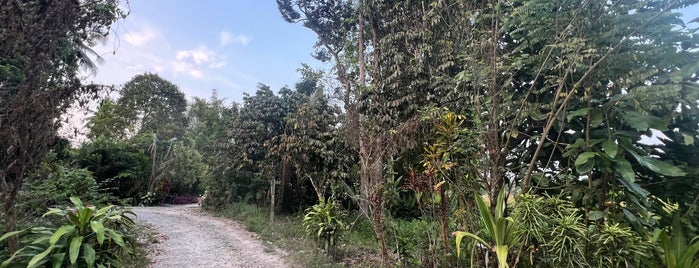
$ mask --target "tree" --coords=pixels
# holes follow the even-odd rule
[[[119,140],[126,139],[128,134],[134,131],[133,126],[129,125],[124,116],[126,114],[125,107],[116,104],[110,99],[108,98],[102,101],[96,113],[91,117],[89,119],[87,126],[90,131],[88,134],[88,138],[105,137],[119,139]]]
[[[0,161],[0,189],[4,205],[4,219],[6,231],[14,231],[16,227],[16,215],[15,202],[17,194],[23,183],[25,174],[48,149],[52,143],[57,126],[57,119],[65,109],[79,93],[96,92],[100,87],[82,85],[78,78],[78,71],[85,58],[80,47],[89,46],[109,33],[111,24],[126,15],[118,8],[118,1],[112,0],[89,1],[64,0],[60,1],[3,1],[0,5],[0,86],[0,148],[3,155]],[[20,247],[16,238],[8,239],[8,246],[12,253]]]
[[[186,118],[185,114],[187,107],[187,102],[184,95],[176,85],[162,78],[156,74],[148,73],[135,76],[121,87],[121,96],[117,102],[123,109],[126,113],[125,118],[130,124],[136,128],[137,133],[155,133],[160,140],[167,140],[177,137],[181,138],[184,132],[186,125]]]
[[[97,183],[108,190],[110,194],[123,200],[131,199],[135,203],[143,194],[147,189],[147,179],[150,173],[151,167],[151,160],[140,145],[131,140],[121,140],[104,136],[98,136],[92,138],[78,149],[75,161],[79,167],[88,169],[94,176]]]

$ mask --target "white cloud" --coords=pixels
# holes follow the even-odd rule
[[[204,63],[208,63],[214,60],[216,56],[214,52],[210,50],[205,46],[198,47],[200,48],[189,50],[182,50],[177,52],[176,57],[177,60],[182,61],[189,59],[191,59],[198,65]]]
[[[213,69],[221,68],[226,66],[227,62],[223,60],[224,56],[219,55],[205,46],[201,46],[197,48],[189,50],[181,50],[176,52],[175,61],[172,62],[172,67],[175,73],[185,73],[195,78],[201,78],[205,75],[201,68],[206,67]]]
[[[195,66],[190,63],[185,61],[177,60],[178,61],[173,61],[171,65],[175,73],[184,73],[189,75],[195,78],[202,78],[203,76],[203,72]]]
[[[239,35],[232,34],[226,31],[223,31],[219,33],[219,40],[220,46],[226,46],[232,44],[240,44],[244,46],[251,42],[252,41],[252,37],[243,34]]]
[[[146,45],[151,41],[158,37],[159,33],[153,29],[149,27],[144,27],[141,31],[127,32],[125,35],[125,40],[130,44],[136,47],[142,47]]]

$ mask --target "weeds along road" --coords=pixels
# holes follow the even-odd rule
[[[137,215],[136,222],[140,224],[151,224],[162,237],[158,243],[152,245],[153,249],[149,251],[149,257],[154,263],[150,266],[155,268],[186,267],[208,268],[213,267],[289,267],[280,256],[265,247],[262,241],[256,239],[254,234],[246,230],[242,224],[231,220],[211,216],[203,212],[195,205],[187,205],[183,206],[155,207],[133,207],[134,211]]]

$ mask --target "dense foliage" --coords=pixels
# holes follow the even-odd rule
[[[77,189],[88,199],[137,204],[158,204],[203,195],[202,207],[217,211],[238,202],[268,207],[271,221],[276,213],[304,213],[303,225],[329,254],[342,258],[342,232],[353,227],[344,217],[353,214],[370,220],[382,264],[433,267],[473,266],[526,267],[679,267],[698,264],[699,206],[699,159],[695,142],[699,137],[699,42],[694,23],[686,24],[675,10],[696,4],[696,0],[598,1],[569,1],[357,0],[353,1],[277,0],[283,20],[300,24],[319,35],[314,56],[334,66],[326,72],[303,65],[299,70],[301,78],[293,87],[274,89],[262,84],[239,103],[229,103],[213,93],[211,98],[187,100],[177,86],[153,73],[137,75],[121,87],[119,98],[103,100],[89,123],[89,140],[74,150],[42,148],[56,154],[33,172],[44,175],[28,181],[25,196],[40,196],[47,191],[56,193],[24,204],[34,210],[58,204]],[[4,95],[14,83],[24,79],[13,59],[0,57],[0,83]],[[12,173],[2,172],[3,179],[29,171],[30,164]],[[3,145],[3,151],[16,153],[11,145]]]

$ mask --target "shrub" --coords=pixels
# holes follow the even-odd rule
[[[133,227],[134,223],[130,216],[135,214],[129,210],[119,208],[112,205],[98,209],[93,206],[85,206],[78,197],[69,198],[75,207],[64,209],[51,209],[45,215],[52,215],[67,219],[67,223],[57,228],[43,227],[37,227],[8,233],[0,237],[0,242],[14,235],[28,235],[32,237],[33,241],[13,254],[10,258],[2,263],[0,267],[38,267],[42,266],[61,267],[121,267],[121,259],[128,254],[133,254],[134,241],[127,235]]]
[[[303,225],[305,228],[308,235],[314,236],[316,240],[328,254],[335,257],[335,249],[339,239],[340,239],[345,228],[344,224],[341,220],[342,215],[341,211],[337,207],[334,202],[321,199],[319,203],[307,209],[303,221]]]
[[[522,194],[517,199],[517,203],[512,216],[521,225],[522,241],[527,249],[521,253],[521,264],[536,267],[589,267],[585,254],[587,242],[587,228],[584,223],[582,216],[570,201],[556,197]]]
[[[587,251],[591,253],[588,261],[595,267],[639,267],[644,260],[650,257],[651,246],[649,242],[644,240],[629,227],[622,226],[617,223],[613,224],[607,221],[602,224],[595,226],[591,234],[590,243],[591,248]]]
[[[395,247],[399,256],[401,265],[409,267],[415,267],[419,266],[426,267],[437,267],[446,265],[439,265],[442,261],[442,245],[439,231],[441,227],[438,222],[432,222],[425,220],[418,219],[409,221],[401,220],[397,220],[392,223],[393,234],[395,235]]]
[[[60,163],[45,163],[34,171],[23,192],[20,198],[22,199],[20,210],[26,216],[38,217],[50,207],[69,205],[68,198],[74,196],[78,197],[82,200],[94,203],[100,203],[115,199],[107,194],[101,193],[100,188],[90,171],[86,169],[76,169],[68,167]]]

